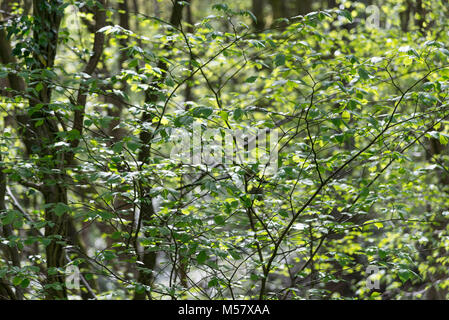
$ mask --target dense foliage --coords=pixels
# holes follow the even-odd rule
[[[416,0],[351,1],[232,1],[26,0],[1,1],[0,48],[0,245],[0,299],[444,299],[448,296],[449,202],[448,102],[449,74],[448,26],[449,8],[445,1]]]

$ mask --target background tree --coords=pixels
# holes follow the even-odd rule
[[[5,0],[1,2],[0,47],[0,299],[349,299],[443,299],[447,298],[448,193],[448,91],[447,5],[442,1],[377,1],[379,26],[367,24],[369,1],[221,1],[129,1]],[[366,277],[380,279],[380,289],[366,288]],[[78,268],[80,288],[70,286],[70,281]],[[272,137],[267,141],[253,140],[255,132]],[[378,272],[370,277],[366,267],[377,266]],[[270,161],[255,155],[272,155]]]

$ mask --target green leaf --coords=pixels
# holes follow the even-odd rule
[[[189,125],[193,123],[193,117],[189,115],[184,115],[177,117],[174,121],[174,125],[177,127],[185,126]]]
[[[131,150],[133,152],[135,152],[141,145],[141,143],[137,141],[127,141],[126,144],[127,148]]]
[[[225,121],[229,121],[228,120],[229,115],[227,111],[225,111],[223,110],[219,112],[219,116]]]
[[[118,142],[114,144],[112,148],[112,149],[114,152],[115,153],[121,153],[123,148],[123,142]]]
[[[54,209],[55,214],[58,216],[60,216],[70,211],[70,207],[63,203],[57,203]]]
[[[213,113],[213,109],[209,107],[201,106],[195,108],[191,111],[193,116],[197,118],[207,118]]]
[[[104,259],[109,261],[115,259],[117,256],[114,252],[110,250],[107,250],[103,252],[103,255]]]
[[[80,132],[76,129],[73,129],[67,132],[67,137],[66,137],[68,141],[70,141],[77,140],[81,138]]]
[[[208,257],[207,252],[204,250],[203,250],[197,255],[196,259],[199,265],[200,264],[204,264],[206,261]]]
[[[378,227],[376,228],[379,229],[383,228],[383,224],[381,222],[378,222],[374,223],[374,226]]]
[[[285,64],[286,58],[284,54],[277,54],[275,57],[274,61],[276,66],[280,66]]]
[[[35,122],[35,126],[36,128],[42,126],[44,122],[44,119],[37,119],[36,124]]]
[[[361,79],[366,80],[370,79],[369,74],[364,68],[360,67],[359,69],[358,67],[358,73]]]
[[[352,16],[350,12],[346,10],[340,10],[338,14],[341,16],[345,17],[345,18],[351,22],[353,21],[353,20]]]
[[[208,282],[208,286],[209,288],[218,286],[219,284],[219,283],[218,279],[214,277],[215,278],[213,278]]]
[[[218,225],[224,225],[225,221],[225,220],[222,216],[218,215],[217,215],[215,216],[214,217],[214,222]]]
[[[252,76],[248,78],[244,81],[247,83],[253,83],[259,78],[256,76]]]
[[[40,92],[43,88],[43,84],[40,82],[35,86],[35,90],[38,92]]]
[[[345,110],[346,111],[343,111],[342,115],[342,119],[346,121],[349,121],[351,118],[351,116],[349,112]]]
[[[135,292],[140,294],[145,293],[145,287],[141,284],[136,284],[135,287]]]
[[[137,66],[138,66],[138,59],[133,59],[128,63],[128,67],[131,68],[133,68]]]
[[[20,286],[23,288],[27,288],[29,286],[30,282],[30,280],[26,278],[24,279],[20,282]]]
[[[24,280],[23,278],[19,276],[15,276],[13,279],[13,285],[17,286]]]
[[[237,121],[242,117],[244,113],[242,109],[240,108],[236,108],[233,112],[233,119]]]
[[[410,270],[406,269],[401,269],[398,271],[398,275],[400,279],[403,283],[407,281],[407,280],[411,278],[412,274]]]
[[[41,241],[41,243],[45,246],[43,247],[47,247],[52,241],[52,240],[47,238],[43,238],[39,240]]]
[[[15,220],[17,212],[13,210],[10,211],[9,210],[6,216],[2,218],[2,224],[7,225],[13,223],[14,219]]]

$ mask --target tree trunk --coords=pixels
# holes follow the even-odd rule
[[[410,13],[412,8],[412,5],[410,0],[407,0],[406,2],[406,6],[405,10],[399,13],[401,26],[401,30],[404,32],[407,32],[408,30],[410,17]]]
[[[18,287],[16,287],[15,294],[5,279],[0,279],[0,299],[6,299],[21,300],[23,297],[22,290]],[[6,175],[3,171],[4,169],[2,163],[2,156],[0,152],[0,213],[4,213],[6,209],[5,199],[7,182]],[[5,254],[5,258],[12,262],[12,265],[20,269],[20,264],[19,253],[16,247],[11,247],[6,245],[2,246],[2,248]],[[6,224],[2,226],[3,232],[3,236],[7,238],[14,234],[13,233],[12,228],[10,224]]]
[[[297,0],[296,3],[296,9],[297,13],[301,15],[305,15],[311,12],[312,10],[312,2],[309,0]]]
[[[280,0],[270,0],[270,4],[272,9],[272,12],[273,20],[279,19],[285,17],[285,5],[284,1]]]
[[[426,11],[424,7],[423,2],[422,0],[416,0],[415,7],[415,15],[417,14],[416,18],[415,19],[415,23],[422,32],[425,29],[424,26]]]
[[[263,0],[252,0],[252,12],[256,18],[256,22],[253,22],[254,29],[258,32],[262,31],[265,27],[265,23],[264,10],[265,1]]]
[[[154,215],[154,211],[150,195],[151,187],[148,182],[140,179],[139,185],[140,213],[137,232],[139,232],[140,226],[150,222]],[[151,251],[147,251],[144,249],[140,257],[140,261],[144,267],[138,271],[138,282],[143,285],[150,287],[153,281],[153,277],[152,273],[156,265],[157,252]],[[138,156],[139,163],[144,164],[148,164],[151,156],[150,152],[151,148],[152,133],[144,129],[140,135],[140,139],[142,146]],[[159,60],[158,67],[162,71],[162,75],[159,77],[156,91],[151,90],[146,92],[146,102],[152,104],[156,104],[159,98],[157,90],[164,81],[168,70],[168,66],[163,60]],[[170,21],[173,26],[177,26],[181,23],[183,5],[175,0]],[[151,295],[148,290],[136,290],[133,300],[142,300],[147,297],[151,300]],[[150,113],[144,112],[141,119],[142,123],[152,123],[152,117]],[[137,250],[137,242],[135,245]]]

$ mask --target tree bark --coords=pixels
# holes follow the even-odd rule
[[[151,187],[148,182],[141,179],[139,183],[140,213],[137,233],[141,226],[150,222],[154,215],[154,209],[152,204],[152,200],[150,196]],[[144,286],[151,287],[153,280],[153,276],[152,272],[156,265],[157,253],[153,251],[147,251],[144,249],[140,257],[140,261],[145,268],[138,271],[138,282]],[[153,137],[151,131],[143,130],[140,135],[140,139],[142,146],[138,156],[138,161],[142,164],[149,164],[151,153],[151,141]],[[146,102],[150,104],[155,104],[159,98],[157,89],[160,89],[162,84],[165,80],[168,69],[167,65],[163,60],[159,60],[158,67],[162,71],[162,75],[157,80],[156,91],[151,90],[146,92]],[[170,20],[170,24],[174,26],[179,26],[182,18],[182,13],[183,5],[175,0]],[[149,291],[136,290],[134,296],[134,300],[143,300],[147,297],[151,300],[151,295]],[[141,121],[143,123],[152,123],[152,115],[144,111]],[[135,245],[137,250],[137,242]]]
[[[264,10],[265,1],[263,0],[252,0],[252,12],[256,18],[256,20],[253,24],[255,31],[258,32],[262,31],[265,27],[265,23]]]
[[[280,0],[270,0],[270,4],[272,9],[273,20],[279,19],[285,17],[285,5],[284,1]]]
[[[297,0],[296,3],[296,9],[297,13],[301,15],[305,15],[311,12],[312,10],[312,2],[309,0]]]
[[[21,300],[23,296],[21,289],[16,287],[15,294],[11,287],[5,279],[0,279],[0,300],[3,299]],[[2,163],[2,156],[0,152],[0,214],[6,212],[6,208],[5,199],[7,182],[6,175],[3,171],[4,169]],[[18,251],[16,247],[11,247],[6,245],[2,248],[5,253],[5,257],[11,261],[13,266],[20,268],[20,264],[19,255]],[[4,238],[7,238],[13,234],[11,225],[4,224],[2,228]]]
[[[406,6],[405,10],[399,13],[401,26],[401,30],[404,32],[407,32],[409,27],[410,13],[412,9],[412,5],[410,0],[407,0],[406,2]]]

